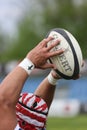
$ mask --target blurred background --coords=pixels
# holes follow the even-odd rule
[[[81,72],[81,78],[75,81],[71,80],[67,81],[68,80],[63,80],[58,82],[53,102],[50,110],[48,119],[47,130],[74,130],[72,129],[79,130],[86,130],[87,126],[87,0],[0,0],[0,83],[6,75],[23,59],[29,50],[30,50],[45,37],[47,33],[50,29],[57,28],[63,28],[71,32],[75,37],[78,41],[81,47],[85,64]],[[49,72],[51,70],[45,70],[45,71],[37,69],[35,69],[31,76],[26,82],[24,86],[23,92],[28,91],[28,92],[32,92],[36,89],[39,84]]]

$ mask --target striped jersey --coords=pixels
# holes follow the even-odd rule
[[[19,126],[19,125],[18,123],[14,130],[22,130]]]
[[[48,112],[48,108],[46,102],[41,98],[31,93],[22,93],[16,106],[16,113],[18,122],[20,126],[21,129],[22,127],[22,130],[45,130],[46,120]]]

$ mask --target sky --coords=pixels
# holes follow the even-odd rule
[[[16,27],[18,21],[19,23],[20,18],[23,17],[23,16],[27,10],[32,9],[33,6],[35,8],[36,7],[36,3],[34,3],[38,1],[34,0],[0,0],[0,30],[1,28],[3,32],[7,34],[11,34],[10,35],[14,34],[14,32],[15,32],[17,28]],[[79,3],[84,0],[75,0],[73,1],[78,1]],[[38,6],[37,7],[38,9]]]
[[[3,31],[3,32],[12,34],[15,30],[16,32],[16,26],[17,22],[21,19],[19,18],[22,17],[27,8],[26,9],[27,5],[27,2],[29,2],[29,0],[0,0],[0,29],[4,30]]]

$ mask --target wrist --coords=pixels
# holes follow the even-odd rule
[[[61,79],[61,78],[56,71],[57,70],[52,69],[51,72],[52,76],[56,79],[58,80]]]
[[[35,66],[32,62],[32,61],[27,58],[24,58],[24,59],[18,66],[25,70],[28,75],[30,75],[33,70],[35,67]]]
[[[54,86],[57,84],[58,79],[53,76],[52,73],[53,72],[50,72],[47,78],[49,83]]]

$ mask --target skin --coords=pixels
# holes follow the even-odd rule
[[[41,83],[35,91],[34,94],[39,96],[46,101],[46,102],[48,106],[48,110],[50,107],[55,93],[56,86],[55,85],[51,85],[48,81],[47,76]],[[51,73],[54,78],[58,80],[60,79],[60,76],[58,75],[57,74],[53,69],[51,72]]]
[[[15,108],[16,104],[18,100],[24,84],[26,80],[29,76],[24,69],[18,66],[11,72],[10,72],[2,82],[0,85],[0,130],[14,130],[15,126],[16,128],[17,122]],[[25,56],[29,59],[34,63],[36,69],[37,68],[45,69],[50,68],[55,68],[55,66],[54,65],[47,62],[48,59],[53,56],[58,55],[59,55],[65,51],[62,49],[58,50],[54,52],[50,51],[54,46],[59,44],[60,41],[58,40],[54,41],[52,45],[51,43],[51,46],[47,47],[47,43],[53,39],[52,37],[48,37],[48,38],[43,40],[33,49],[29,52],[27,52],[29,53]],[[53,86],[49,84],[48,79],[47,81],[47,77],[39,86],[37,90],[36,89],[35,94],[39,95],[45,100],[46,100],[49,108],[54,94],[55,87],[53,88]],[[47,99],[47,94],[49,90],[51,92],[50,97],[49,95],[50,100]],[[41,92],[41,88],[43,87],[43,89]],[[46,92],[46,94],[42,94],[45,92]],[[53,93],[52,90],[52,88],[53,89]]]

